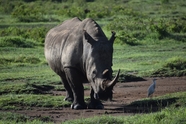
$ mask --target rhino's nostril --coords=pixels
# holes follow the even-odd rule
[[[94,93],[94,97],[95,99],[99,99],[99,95],[96,93]]]

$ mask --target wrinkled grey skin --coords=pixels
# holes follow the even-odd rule
[[[45,41],[45,56],[48,63],[52,70],[60,76],[65,88],[67,92],[65,100],[73,102],[71,106],[72,109],[86,109],[87,107],[84,100],[84,92],[83,83],[87,82],[91,83],[91,91],[90,95],[91,99],[88,108],[95,109],[103,109],[104,107],[100,100],[101,99],[103,100],[112,99],[112,90],[117,81],[119,75],[119,71],[116,77],[112,81],[112,61],[113,47],[113,43],[115,39],[115,33],[113,32],[110,40],[108,40],[99,25],[92,19],[88,18],[82,21],[76,17],[74,19],[68,20],[57,26],[53,28],[47,33]]]

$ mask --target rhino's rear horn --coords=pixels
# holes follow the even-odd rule
[[[117,74],[113,80],[107,84],[107,87],[114,87],[117,82],[119,77],[120,69],[119,69]]]

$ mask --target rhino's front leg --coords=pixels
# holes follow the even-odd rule
[[[104,109],[104,106],[99,99],[95,99],[94,96],[95,98],[95,94],[92,88],[91,91],[90,98],[91,96],[90,100],[91,98],[89,105],[88,103],[88,108],[91,109]]]
[[[74,98],[73,102],[71,106],[72,109],[86,109],[87,107],[87,106],[84,100],[84,89],[83,84],[81,79],[81,75],[77,69],[75,68],[65,68],[64,71],[65,69],[66,78],[72,90]]]

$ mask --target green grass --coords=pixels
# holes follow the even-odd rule
[[[50,94],[51,89],[52,90],[63,91],[65,90],[63,86],[61,84],[60,86],[56,85],[52,84],[54,85],[38,84],[30,83],[29,84],[27,80],[18,81],[20,80],[15,81],[17,80],[13,81],[9,80],[10,81],[7,81],[3,83],[2,83],[0,91],[0,94],[7,94],[11,93],[16,94],[25,94],[23,93],[30,94]]]
[[[54,108],[65,107],[70,106],[70,103],[66,101],[62,100],[64,99],[64,96],[59,96],[45,95],[41,95],[25,94],[8,94],[6,95],[2,95],[0,101],[0,106],[1,110],[20,110],[24,108],[25,109],[23,106],[26,106],[26,109],[29,109],[31,107],[50,107]]]
[[[173,41],[162,41],[165,43],[160,42],[152,44],[146,43],[144,45],[132,46],[123,45],[125,46],[117,45],[115,45],[114,55],[113,62],[113,69],[116,70],[121,69],[123,73],[131,73],[140,76],[144,77],[147,76],[157,76],[153,74],[151,74],[158,70],[165,67],[165,63],[170,63],[170,59],[177,57],[178,61],[181,60],[178,58],[182,58],[184,64],[185,62],[186,57],[185,54],[185,43],[177,43]],[[170,71],[168,70],[164,73],[168,73]],[[170,75],[166,74],[168,76],[174,76],[174,75]],[[162,75],[156,74],[159,76],[164,76]],[[185,68],[184,66],[182,70],[186,69]],[[180,76],[176,74],[175,75],[176,76]]]
[[[83,118],[78,120],[64,122],[64,124],[99,124],[114,124],[112,123],[121,124],[129,124],[133,123],[138,124],[150,124],[148,123],[157,124],[163,124],[167,123],[172,124],[185,123],[186,121],[185,117],[186,115],[186,111],[185,107],[180,107],[182,108],[167,108],[163,110],[160,112],[147,114],[139,115],[138,114],[133,116],[119,116],[115,117],[111,116],[106,116],[104,115],[100,117],[100,116],[95,117],[86,119]]]
[[[185,120],[186,112],[186,102],[185,104],[186,98],[186,92],[181,92],[183,93],[177,93],[167,94],[167,95],[151,99],[146,99],[138,101],[136,101],[128,105],[128,107],[134,107],[138,108],[143,106],[143,108],[145,104],[145,107],[154,107],[158,106],[159,110],[158,112],[152,112],[145,114],[136,114],[132,116],[113,116],[107,115],[97,116],[89,118],[83,119],[85,118],[74,120],[72,120],[64,122],[64,124],[109,124],[115,123],[120,124],[129,124],[133,123],[138,124],[150,124],[148,123],[157,124],[163,124],[167,123],[172,124],[182,123],[186,123],[186,118]],[[148,106],[151,104],[153,104],[153,106]],[[165,103],[166,101],[166,105]]]
[[[21,109],[21,105],[25,105],[29,107],[35,106],[42,107],[59,107],[69,105],[63,101],[64,96],[51,96],[50,90],[60,91],[64,91],[64,87],[61,84],[60,78],[52,71],[45,60],[43,44],[46,33],[49,29],[59,24],[63,21],[72,17],[77,16],[83,19],[87,17],[91,17],[97,21],[103,29],[109,39],[112,30],[116,31],[116,38],[114,46],[113,65],[114,74],[121,68],[120,81],[140,80],[144,77],[169,76],[185,76],[186,74],[186,26],[185,20],[186,10],[186,4],[184,0],[159,0],[155,1],[149,0],[127,0],[123,1],[119,0],[110,0],[110,2],[104,1],[87,2],[80,0],[73,2],[64,2],[60,3],[47,1],[47,2],[38,1],[32,2],[13,1],[7,0],[0,4],[0,79],[0,109],[9,110]],[[185,114],[185,93],[179,93],[172,96],[172,94],[165,97],[156,98],[152,100],[146,99],[132,103],[131,106],[136,105],[141,107],[154,105],[160,108],[159,112],[133,116],[129,117],[116,117],[108,116],[96,117],[88,119],[82,119],[65,123],[151,123],[186,123],[184,118]],[[45,123],[48,117],[38,120],[34,120],[24,116],[11,113],[0,113],[0,123]],[[169,102],[170,106],[166,106],[165,109],[160,109],[163,103],[173,98],[174,103]],[[87,14],[83,13],[87,7],[91,11]],[[84,89],[90,89],[86,87]],[[179,108],[175,108],[177,105]]]
[[[153,72],[152,75],[159,76],[166,76],[164,77],[169,76],[182,76],[186,75],[186,59],[184,58],[178,57],[174,57],[169,59],[164,63],[163,67]]]
[[[2,124],[6,124],[4,123],[9,124],[52,124],[52,122],[50,118],[48,117],[44,117],[36,119],[31,119],[27,116],[21,114],[17,114],[9,112],[0,112],[0,123]]]

